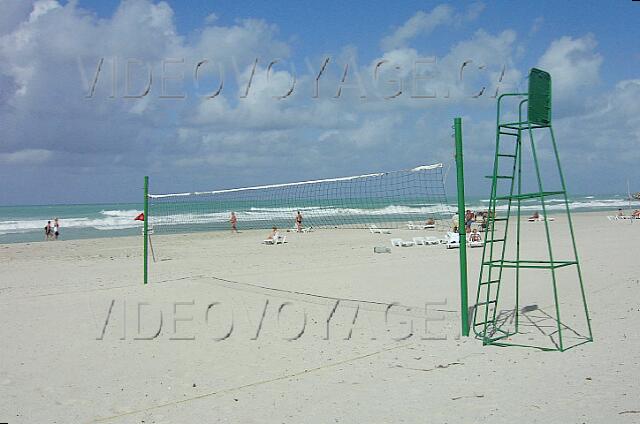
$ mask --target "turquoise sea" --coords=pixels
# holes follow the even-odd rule
[[[284,207],[263,202],[219,205],[211,207],[205,203],[174,203],[152,207],[151,222],[158,233],[193,231],[229,230],[229,214],[233,209],[238,217],[239,228],[267,228],[274,224],[280,227],[291,226],[296,210],[301,210],[305,218],[304,225],[326,225],[361,224],[375,222],[416,220],[421,221],[427,216],[445,215],[454,210],[454,205],[418,203],[414,198],[403,201],[395,200],[387,202],[378,201],[374,204],[359,204],[357,200],[349,202],[330,202],[326,205],[312,204],[288,205]],[[44,241],[44,228],[48,220],[59,218],[61,226],[61,240],[125,236],[140,234],[142,223],[133,219],[142,211],[142,204],[130,203],[105,204],[18,206],[0,206],[0,243]],[[570,200],[570,208],[575,212],[605,211],[614,211],[620,208],[640,209],[640,201],[629,202],[625,195],[604,196],[573,196]],[[486,209],[488,202],[486,198],[472,198],[467,201],[468,208],[475,210]],[[548,208],[551,214],[562,210],[563,205],[560,199],[552,199]],[[525,202],[524,210],[537,210],[536,202],[532,201],[528,206]]]

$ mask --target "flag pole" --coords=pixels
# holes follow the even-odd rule
[[[148,243],[149,239],[148,234],[148,223],[149,219],[148,210],[148,195],[149,177],[145,175],[144,180],[144,196],[143,237],[143,283],[146,285],[148,282]]]

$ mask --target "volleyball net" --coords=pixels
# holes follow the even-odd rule
[[[155,234],[168,234],[223,230],[231,230],[233,223],[238,230],[265,229],[275,227],[282,229],[352,229],[376,227],[387,228],[448,228],[453,209],[447,205],[442,163],[418,166],[408,169],[334,178],[226,189],[164,194],[147,194],[148,208],[147,216]]]

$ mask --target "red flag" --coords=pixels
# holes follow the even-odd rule
[[[139,221],[144,221],[145,219],[144,213],[141,213],[135,217],[134,220]]]

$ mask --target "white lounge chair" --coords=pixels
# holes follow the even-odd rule
[[[621,220],[638,219],[633,216],[629,215],[618,215],[614,216],[607,216],[607,218],[611,221]]]
[[[425,245],[425,238],[423,237],[413,237],[413,239],[412,239],[415,245]]]
[[[428,237],[424,237],[424,244],[427,245],[434,245],[441,244],[442,240],[441,240],[436,237],[430,236]]]
[[[391,231],[387,229],[381,229],[376,226],[377,225],[371,224],[369,227],[370,232],[374,234],[391,234]]]
[[[435,224],[416,224],[412,221],[408,221],[407,224],[406,224],[409,230],[416,230],[429,229],[433,229],[435,228]]]
[[[528,220],[530,222],[544,222],[544,217],[540,217],[536,218],[532,217],[529,217]],[[548,217],[547,220],[549,222],[553,221],[556,219],[552,217]]]
[[[397,238],[395,238],[390,240],[392,246],[397,247],[410,247],[415,245],[416,244],[412,241],[402,241],[404,240]]]
[[[483,242],[481,240],[473,241],[471,239],[471,235],[470,233],[467,237],[467,245],[472,248],[482,247],[483,246]]]
[[[311,232],[313,231],[313,227],[303,227],[300,232],[302,233],[306,233]],[[298,230],[297,228],[293,228],[289,230],[286,231],[289,232],[298,232]]]
[[[283,244],[286,242],[286,235],[281,235],[277,232],[274,237],[271,239],[267,239],[263,240],[263,243],[268,245],[272,245]]]
[[[459,248],[460,246],[459,240],[459,235],[458,233],[448,232],[446,235],[445,240],[447,249]]]

